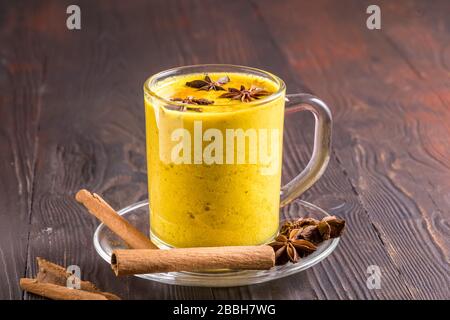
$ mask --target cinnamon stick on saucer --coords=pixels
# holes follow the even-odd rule
[[[105,201],[98,195],[90,192],[84,189],[81,190],[76,193],[76,200],[84,205],[88,210],[92,214],[107,226],[118,236],[126,242],[128,246],[134,249],[158,249],[158,247],[152,243],[150,239],[143,234],[134,227],[126,220],[122,217]]]
[[[274,250],[269,246],[264,245],[260,246],[239,246],[217,247],[177,248],[166,250],[114,250],[111,259],[111,266],[116,275],[120,276],[123,275],[153,273],[179,271],[197,271],[219,269],[264,270],[273,267],[275,263],[275,255]]]

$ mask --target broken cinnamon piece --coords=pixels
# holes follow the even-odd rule
[[[20,281],[20,287],[24,290],[31,293],[51,299],[56,300],[108,300],[104,295],[97,293],[75,289],[70,288],[50,283],[39,282],[37,279],[21,278]]]
[[[38,269],[38,273],[36,279],[39,283],[48,283],[57,285],[62,286],[67,286],[67,281],[71,274],[67,272],[65,268],[37,256]],[[111,293],[107,292],[103,292],[99,289],[92,283],[88,281],[84,281],[80,279],[80,290],[96,293],[100,294],[104,296],[109,300],[121,300],[121,298]]]

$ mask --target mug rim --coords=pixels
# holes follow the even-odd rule
[[[285,82],[279,77],[267,71],[252,67],[230,64],[199,64],[195,65],[191,65],[175,67],[161,71],[151,76],[143,84],[144,94],[147,94],[166,105],[179,106],[187,106],[192,108],[193,105],[181,102],[175,102],[167,99],[159,95],[154,91],[151,88],[150,84],[154,81],[156,81],[161,78],[169,76],[181,70],[185,70],[201,68],[221,68],[219,67],[235,69],[235,73],[245,73],[246,70],[263,74],[278,85],[278,90],[270,95],[262,98],[263,99],[256,99],[246,103],[244,107],[240,106],[239,110],[244,110],[248,108],[265,104],[275,100],[281,96],[285,92],[286,88]],[[218,104],[214,103],[213,105],[195,105],[195,109],[203,109],[221,107],[229,107],[224,109],[222,112],[229,111],[230,104]],[[200,71],[197,72],[193,71],[192,73],[204,73]],[[221,110],[214,110],[217,111]]]

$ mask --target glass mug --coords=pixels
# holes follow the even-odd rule
[[[257,245],[271,241],[279,229],[279,210],[307,190],[321,177],[329,161],[332,123],[331,113],[325,103],[316,97],[308,94],[285,95],[286,90],[285,83],[278,77],[268,72],[248,67],[229,65],[197,65],[176,68],[161,72],[149,78],[144,85],[148,179],[150,210],[150,233],[152,241],[161,247],[183,247],[239,245]],[[270,81],[276,85],[277,90],[268,96],[246,103],[229,104],[197,105],[183,108],[158,94],[158,85],[189,74],[219,73],[247,75]],[[284,115],[306,110],[312,112],[315,118],[315,133],[312,157],[304,170],[281,189],[282,147]],[[174,160],[175,150],[184,157],[190,161]],[[212,160],[205,157],[209,145],[214,144],[214,153],[209,149]],[[182,153],[180,147],[186,147]]]

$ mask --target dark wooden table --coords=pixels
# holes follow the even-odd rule
[[[374,1],[172,1],[75,1],[81,8],[81,30],[71,31],[66,28],[66,9],[73,1],[2,1],[0,8],[0,299],[30,299],[18,287],[18,278],[36,274],[35,257],[41,256],[63,265],[76,264],[81,266],[84,277],[128,299],[389,299],[449,299],[450,203],[450,1],[376,1],[381,8],[381,30],[368,30],[366,8]],[[288,92],[311,92],[322,98],[331,106],[335,122],[332,159],[323,179],[301,197],[347,219],[348,229],[337,250],[326,260],[305,272],[265,284],[235,288],[197,288],[164,285],[131,277],[118,280],[93,249],[92,236],[98,223],[74,201],[74,192],[83,187],[99,192],[117,209],[147,197],[144,118],[142,84],[149,75],[170,67],[202,63],[230,63],[259,67],[277,74],[287,82]],[[287,181],[304,167],[310,157],[313,122],[308,115],[302,114],[286,120],[283,180]],[[366,284],[370,264],[379,266],[381,273],[381,289],[369,289]]]

